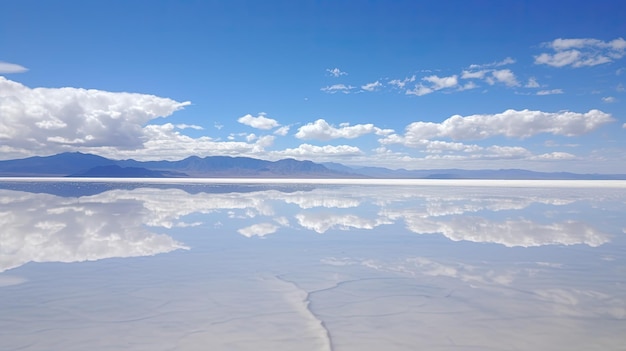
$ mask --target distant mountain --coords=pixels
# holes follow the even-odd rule
[[[159,161],[113,160],[94,155],[75,152],[43,157],[32,157],[21,159],[0,161],[0,176],[31,176],[35,177],[58,176],[83,177],[132,177],[136,178],[153,177],[235,177],[284,178],[394,178],[417,179],[504,179],[607,180],[626,179],[626,174],[579,174],[563,172],[546,173],[517,169],[481,170],[443,169],[420,170],[392,169],[377,167],[351,167],[336,163],[328,163],[320,164],[309,161],[301,161],[290,159],[271,161],[245,157],[213,156],[204,158],[193,156],[177,161]]]
[[[96,166],[86,171],[68,175],[71,177],[104,177],[133,178],[152,178],[175,177],[189,177],[185,174],[180,172],[164,171],[152,170],[141,167],[123,167],[116,165],[106,165],[104,166]]]
[[[194,156],[177,161],[150,161],[144,162],[133,160],[113,160],[98,156],[75,152],[43,157],[32,157],[21,159],[0,161],[0,176],[59,176],[82,177],[230,177],[290,177],[329,178],[345,178],[349,176],[344,173],[331,170],[319,164],[308,161],[300,161],[292,159],[285,159],[277,161],[269,161],[244,157],[215,156],[202,158]]]
[[[38,156],[21,159],[0,161],[0,176],[66,176],[72,174],[84,172],[94,167],[110,165],[116,164],[116,161],[112,160],[96,155],[74,152],[72,153],[65,153],[49,156],[42,157]]]

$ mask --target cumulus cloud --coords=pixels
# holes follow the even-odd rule
[[[179,133],[174,125],[167,123],[163,125],[147,125],[142,130],[145,140],[142,148],[122,150],[115,147],[81,148],[77,149],[86,152],[93,152],[103,156],[116,159],[129,158],[140,160],[178,160],[193,155],[201,156],[224,155],[258,157],[264,155],[267,147],[273,144],[276,136],[268,135],[260,136],[250,142],[238,141],[221,141],[205,136],[195,138]],[[244,139],[249,138],[249,134],[243,134]]]
[[[355,88],[354,86],[341,84],[335,84],[333,85],[324,87],[319,90],[326,92],[327,93],[335,93],[339,92],[346,93],[344,94],[350,93],[351,90]]]
[[[0,61],[0,74],[4,74],[21,73],[28,71],[28,69],[20,65],[12,63]]]
[[[511,87],[515,86],[519,86],[519,83],[516,78],[512,71],[508,69],[503,69],[501,70],[495,70],[491,72],[491,76],[486,78],[486,81],[491,85],[495,84],[496,82],[504,84]]]
[[[518,138],[525,138],[542,133],[548,133],[556,135],[573,136],[581,135],[591,131],[602,125],[614,120],[611,115],[598,110],[591,110],[586,113],[579,113],[564,111],[554,113],[526,110],[507,110],[502,113],[497,114],[461,116],[457,115],[451,117],[440,123],[428,122],[416,122],[409,124],[406,128],[404,136],[393,134],[381,140],[382,143],[401,143],[408,146],[418,144],[420,140],[444,137],[456,140],[473,140],[484,139],[500,135]]]
[[[535,64],[543,64],[555,67],[560,67],[569,66],[579,68],[577,67],[593,66],[611,62],[615,60],[620,59],[626,54],[626,41],[622,38],[618,38],[608,42],[596,39],[587,38],[567,39],[558,38],[551,42],[542,44],[543,46],[553,50],[553,53],[545,53],[535,56]]]
[[[260,113],[259,116],[252,116],[251,114],[247,114],[241,117],[237,120],[238,122],[258,129],[268,130],[281,125],[276,120],[269,118],[265,117],[265,113]]]
[[[375,81],[375,82],[364,84],[366,85],[361,86],[362,89],[366,91],[370,91],[370,92],[374,91],[383,86],[383,84],[378,81]]]
[[[114,147],[120,149],[132,149],[141,147],[145,139],[143,126],[152,119],[169,116],[174,112],[190,104],[189,102],[178,102],[168,98],[163,98],[151,95],[121,92],[110,92],[92,89],[67,88],[30,88],[0,76],[0,142],[15,152],[26,150],[32,153],[42,152],[46,154],[65,151],[72,147]]]
[[[338,68],[334,68],[332,69],[326,69],[326,70],[331,76],[335,77],[339,77],[345,75],[347,75],[347,73],[342,71]]]
[[[392,133],[392,130],[384,130],[374,126],[373,124],[359,124],[352,126],[348,124],[343,124],[338,128],[329,124],[323,119],[319,119],[312,123],[309,123],[299,128],[295,136],[300,139],[307,139],[328,140],[340,138],[353,139],[366,134],[374,133],[380,135],[384,135]]]

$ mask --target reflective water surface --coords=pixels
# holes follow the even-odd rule
[[[0,182],[0,350],[521,350],[624,350],[626,341],[626,188],[503,188],[493,187],[326,185],[145,184]]]

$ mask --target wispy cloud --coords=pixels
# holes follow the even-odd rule
[[[276,135],[283,136],[287,135],[290,129],[290,126],[283,126],[275,130],[274,133]]]
[[[516,60],[510,57],[508,57],[500,61],[497,61],[485,64],[472,64],[468,67],[473,70],[478,69],[494,67],[498,67],[515,63],[517,61]]]
[[[28,69],[20,65],[12,63],[0,61],[0,74],[5,74],[22,73],[28,71]]]
[[[377,81],[363,85],[361,87],[363,90],[371,92],[376,90],[382,87],[384,85],[381,83],[377,80]]]
[[[537,81],[535,77],[530,77],[528,80],[528,81],[525,86],[527,88],[536,88],[540,87],[540,85]]]
[[[414,75],[410,77],[407,77],[401,80],[399,79],[394,79],[389,81],[388,84],[396,87],[402,89],[409,83],[417,81],[416,80],[416,76]]]
[[[186,124],[177,124],[174,126],[178,129],[186,129],[203,130],[204,128],[202,126]]]
[[[540,90],[535,94],[541,96],[546,95],[562,94],[565,92],[561,89],[552,89],[550,90]]]
[[[615,97],[611,96],[606,96],[608,97],[603,97],[602,100],[604,103],[613,103],[617,101],[617,99]]]
[[[432,75],[422,78],[422,82],[430,83],[426,84],[422,83],[418,84],[412,89],[407,90],[406,94],[410,95],[414,95],[421,96],[440,90],[444,89],[451,88],[458,86],[458,76],[454,75],[445,77],[440,77],[436,75]]]
[[[578,68],[588,66],[593,66],[611,62],[615,60],[620,59],[626,54],[626,41],[622,38],[618,38],[608,42],[596,39],[585,38],[573,39],[564,39],[560,38],[542,45],[554,51],[551,53],[545,53],[535,56],[535,64],[543,64],[555,67],[560,67],[569,66]]]
[[[347,94],[356,87],[353,87],[355,86],[340,84],[337,84],[325,87],[324,87],[320,89],[322,91],[333,94],[334,93],[341,92]]]
[[[331,69],[326,69],[326,70],[331,76],[336,77],[338,77],[349,74],[347,73],[342,71],[338,68],[333,68]]]

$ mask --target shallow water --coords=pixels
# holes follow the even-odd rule
[[[626,192],[624,187],[568,185],[564,183],[506,186],[473,184],[401,185],[262,183],[254,184],[106,182],[83,182],[0,181],[0,350],[505,350],[622,350],[626,341],[623,333],[626,315]]]

